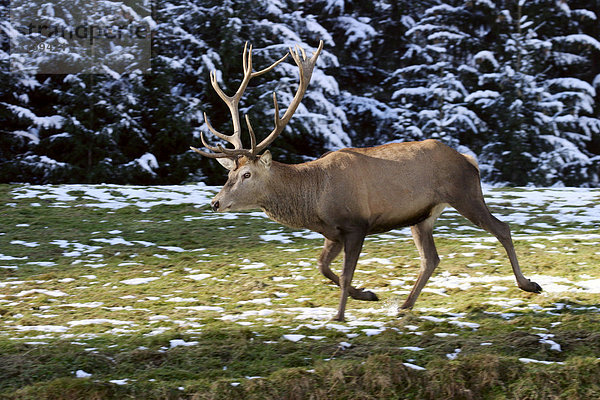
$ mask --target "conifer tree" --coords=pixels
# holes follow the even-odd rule
[[[494,46],[492,50],[482,50],[474,56],[480,73],[477,86],[466,100],[487,126],[486,136],[488,142],[483,144],[480,153],[484,177],[491,181],[523,185],[527,183],[542,185],[581,183],[581,179],[592,182],[598,178],[584,144],[597,129],[597,119],[591,117],[595,92],[592,86],[577,77],[561,77],[552,64],[559,58],[573,62],[581,56],[571,57],[554,44],[561,39],[545,37],[540,33],[546,21],[536,20],[539,4],[520,2],[512,3],[513,9],[500,10],[498,14],[498,24],[494,27],[503,46]],[[579,169],[575,175],[566,173],[567,169]],[[561,13],[560,8],[553,13]]]
[[[421,18],[414,23],[406,33],[410,40],[407,51],[403,55],[401,60],[405,65],[394,72],[390,81],[396,89],[391,99],[406,109],[411,121],[404,134],[405,139],[421,139],[432,138],[441,140],[464,151],[470,151],[465,146],[468,142],[466,138],[476,136],[483,124],[479,117],[464,105],[464,99],[469,93],[464,80],[473,71],[464,65],[471,55],[466,50],[477,46],[478,39],[474,25],[476,18],[469,5],[462,3],[455,6],[451,3],[438,4],[425,10]],[[470,28],[472,32],[464,31],[463,27]]]
[[[151,11],[148,0],[105,2],[95,8],[84,2],[54,2],[41,5],[24,0],[0,1],[0,181],[61,182],[176,183],[201,180],[211,184],[223,181],[221,167],[188,151],[190,145],[200,146],[200,131],[207,132],[203,112],[220,132],[231,131],[231,116],[210,85],[209,72],[217,69],[217,81],[228,94],[236,90],[241,80],[241,51],[246,41],[252,43],[255,67],[271,64],[297,43],[310,52],[321,38],[326,43],[305,98],[283,134],[270,146],[277,158],[287,162],[303,161],[344,146],[378,145],[385,142],[437,138],[464,152],[472,151],[478,158],[484,180],[491,183],[600,186],[600,5],[584,1],[523,0],[428,0],[416,3],[408,1],[316,0],[312,1],[174,0],[156,3]],[[26,53],[27,44],[44,36],[22,25],[20,31],[8,20],[9,6],[24,15],[33,9],[43,25],[73,27],[81,13],[94,20],[111,10],[111,21],[144,24],[152,34],[152,73],[145,74],[143,41],[105,47],[98,42],[73,41],[60,60],[59,54],[45,51]],[[282,113],[297,89],[297,68],[290,58],[274,70],[251,83],[241,102],[241,114],[248,114],[259,137],[271,132],[274,108],[271,93],[276,91]],[[57,35],[45,38],[50,45],[63,43]]]

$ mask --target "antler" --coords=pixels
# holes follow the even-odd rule
[[[297,45],[295,49],[289,49],[291,55],[299,69],[299,76],[300,80],[298,89],[292,101],[281,119],[279,116],[279,109],[276,94],[277,93],[273,92],[273,99],[275,111],[274,120],[274,130],[255,148],[255,153],[259,153],[266,149],[283,130],[292,117],[297,108],[301,102],[310,81],[315,64],[320,53],[323,47],[322,39],[317,50],[310,59],[306,59],[306,54],[302,48]],[[299,53],[301,53],[301,58]]]
[[[321,40],[318,49],[308,60],[304,51],[299,45],[294,49],[290,48],[289,52],[297,65],[299,69],[300,82],[296,93],[291,103],[281,119],[279,116],[279,108],[275,92],[273,94],[275,113],[274,121],[275,125],[273,131],[256,146],[256,138],[247,114],[245,117],[251,140],[251,149],[243,149],[241,139],[241,129],[239,117],[239,102],[251,78],[261,75],[272,70],[287,57],[288,53],[269,67],[257,72],[252,72],[252,46],[246,43],[243,52],[243,64],[244,76],[239,88],[233,96],[226,95],[217,83],[215,70],[211,71],[210,76],[212,86],[221,99],[225,102],[230,111],[233,124],[233,135],[226,135],[216,130],[210,123],[205,112],[204,117],[208,128],[214,135],[232,144],[234,148],[229,149],[219,145],[215,147],[207,144],[201,132],[201,138],[203,145],[214,153],[208,153],[193,147],[191,149],[206,157],[215,158],[247,156],[253,158],[269,146],[273,141],[283,130],[299,105],[309,84],[316,61],[323,47],[323,41]]]

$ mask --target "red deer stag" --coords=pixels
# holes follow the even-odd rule
[[[307,58],[302,48],[290,49],[290,53],[299,69],[299,86],[291,103],[281,118],[275,92],[273,96],[275,112],[273,130],[258,145],[249,118],[245,116],[250,138],[250,150],[242,147],[240,122],[238,104],[250,79],[270,71],[286,58],[288,54],[269,67],[252,73],[252,47],[243,51],[243,79],[237,92],[231,98],[220,89],[214,70],[210,75],[213,88],[229,108],[233,122],[233,135],[226,135],[217,131],[204,116],[208,128],[217,137],[230,143],[234,148],[209,145],[201,134],[202,143],[210,152],[191,148],[203,156],[217,159],[229,172],[228,180],[210,204],[215,211],[222,212],[260,208],[273,220],[293,228],[305,228],[322,234],[325,238],[324,247],[318,261],[320,272],[342,288],[336,320],[343,321],[348,296],[361,300],[379,300],[374,293],[353,287],[351,281],[366,235],[378,233],[409,225],[421,259],[419,275],[402,308],[411,309],[439,261],[432,234],[433,225],[446,206],[450,206],[478,226],[496,236],[507,252],[518,286],[525,291],[540,293],[540,285],[525,278],[520,269],[511,238],[509,226],[494,217],[485,204],[480,184],[479,170],[476,161],[435,140],[388,144],[367,148],[347,148],[331,152],[316,160],[296,165],[290,165],[273,161],[270,152],[266,149],[283,130],[300,103],[309,83],[315,64],[323,46],[322,40],[312,58]],[[340,278],[330,270],[330,264],[343,248],[344,260]]]

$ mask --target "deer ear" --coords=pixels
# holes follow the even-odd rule
[[[217,158],[216,160],[225,168],[229,170],[235,170],[236,166],[236,162],[233,160],[229,158]]]
[[[260,156],[259,160],[260,162],[267,170],[270,169],[272,161],[272,156],[268,149]]]

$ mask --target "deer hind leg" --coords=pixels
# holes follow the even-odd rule
[[[435,207],[432,211],[430,217],[418,224],[411,227],[413,238],[420,255],[421,265],[418,277],[410,293],[401,308],[404,309],[411,309],[414,305],[420,293],[433,272],[440,262],[435,245],[433,237],[433,225],[447,204],[442,204]]]
[[[491,214],[484,201],[482,192],[478,189],[478,193],[465,201],[456,204],[452,204],[457,210],[461,214],[476,225],[494,235],[504,247],[512,267],[519,289],[530,292],[539,293],[543,290],[538,284],[526,278],[521,271],[513,244],[509,225],[499,220]]]
[[[326,277],[340,287],[339,277],[330,269],[330,264],[336,258],[343,248],[343,244],[341,243],[332,241],[328,239],[325,239],[324,247],[318,261],[319,271]],[[353,286],[349,286],[349,295],[354,299],[368,301],[377,301],[378,299],[375,293],[362,289],[358,289]]]

